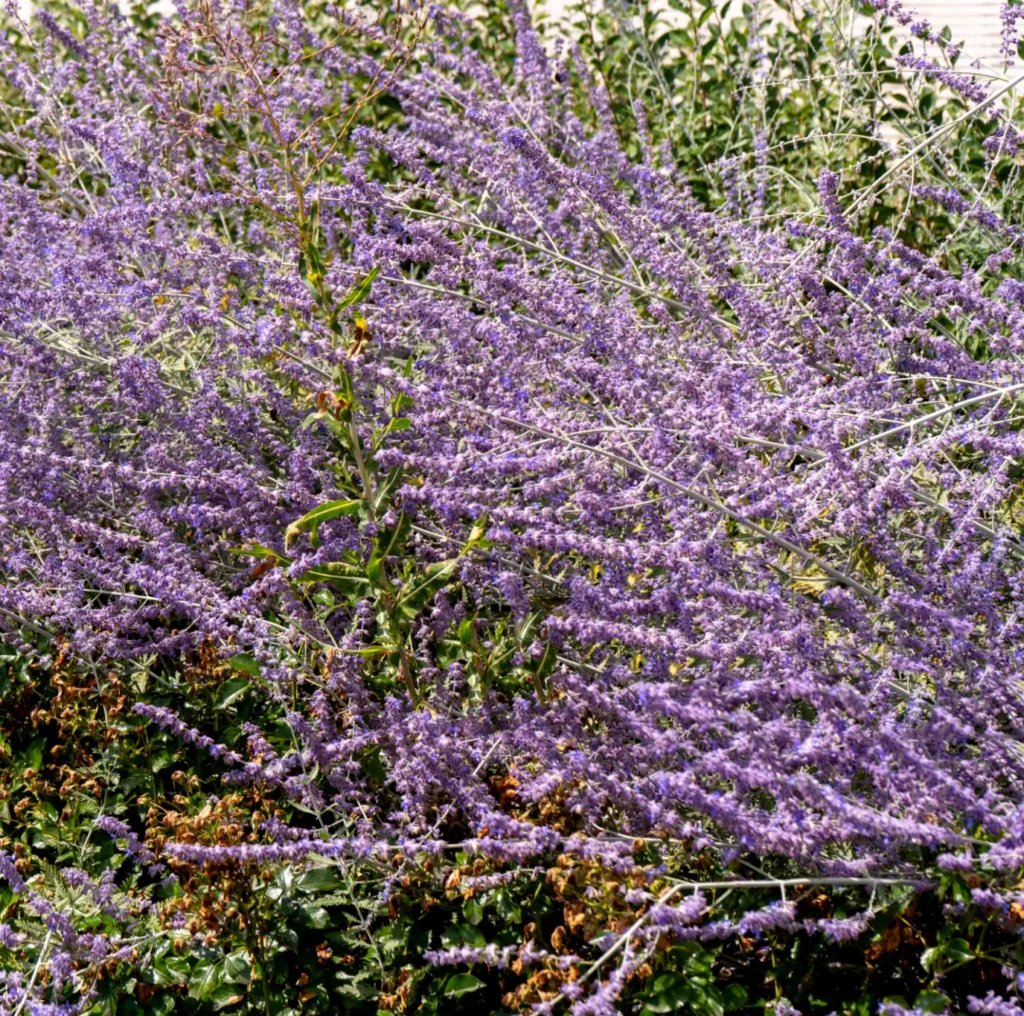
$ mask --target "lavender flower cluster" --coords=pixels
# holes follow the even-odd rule
[[[551,702],[517,702],[500,734],[526,800],[569,786],[568,808],[593,820],[613,808],[625,833],[687,836],[695,815],[747,848],[801,859],[836,875],[895,867],[907,843],[945,850],[989,844],[988,863],[1011,870],[1019,863],[1020,837],[1019,528],[1015,512],[1021,439],[1015,420],[1023,319],[1009,280],[996,287],[981,271],[954,273],[884,230],[862,239],[846,221],[836,174],[823,173],[819,188],[824,218],[771,234],[700,207],[666,169],[624,158],[607,123],[588,131],[560,83],[587,75],[570,53],[551,61],[526,24],[518,38],[521,87],[498,82],[453,31],[418,77],[396,83],[409,126],[401,135],[361,131],[360,144],[386,152],[412,181],[398,186],[358,180],[362,214],[347,225],[357,267],[383,269],[376,299],[381,344],[414,335],[427,345],[407,443],[379,455],[418,480],[402,489],[403,503],[456,541],[461,526],[486,518],[489,539],[521,565],[510,604],[554,585],[562,601],[543,621],[561,655]],[[548,830],[517,828],[488,812],[489,848],[516,854],[547,847]],[[482,562],[462,574],[470,587],[509,589],[506,571]],[[450,768],[439,749],[416,758],[421,788]],[[482,736],[474,714],[452,744]]]
[[[702,205],[644,136],[639,161],[624,153],[605,93],[573,46],[548,51],[518,4],[515,73],[506,81],[472,46],[472,21],[444,8],[413,9],[408,59],[394,71],[385,30],[340,14],[321,38],[298,4],[281,0],[269,32],[250,32],[243,6],[183,3],[158,52],[115,9],[85,0],[88,35],[79,41],[49,17],[8,37],[0,71],[19,107],[0,139],[13,168],[0,184],[0,614],[8,637],[30,649],[29,632],[54,632],[79,654],[118,658],[176,654],[205,643],[257,656],[268,695],[294,696],[298,645],[318,653],[322,668],[287,715],[299,747],[280,758],[253,725],[248,761],[160,707],[139,706],[139,714],[224,762],[232,784],[264,784],[349,827],[333,840],[271,822],[262,846],[170,845],[168,857],[221,863],[433,856],[453,847],[442,828],[453,814],[471,831],[458,846],[507,868],[530,867],[556,850],[631,871],[633,837],[788,860],[807,877],[871,886],[923,878],[911,858],[930,851],[988,875],[996,903],[1009,900],[1024,863],[1024,696],[1021,511],[1024,288],[1013,277],[1021,234],[972,195],[915,183],[907,202],[940,202],[1004,252],[976,270],[908,245],[897,230],[862,234],[857,221],[873,191],[846,199],[840,165],[820,174],[816,215],[766,219],[761,188],[756,216]],[[365,547],[401,511],[412,523],[414,557],[423,566],[456,558],[474,526],[484,532],[410,636],[419,695],[376,694],[365,677],[374,615],[366,603],[320,623],[291,580]],[[286,527],[318,504],[344,495],[330,428],[303,427],[309,395],[331,387],[342,371],[359,396],[356,443],[369,448],[399,394],[411,425],[375,451],[373,467],[405,478],[379,520],[343,516],[286,546]],[[651,906],[644,936],[623,942],[621,966],[595,992],[566,987],[572,1013],[603,1013],[661,934],[708,939],[783,929],[857,938],[867,918],[799,922],[788,903],[715,924],[700,894],[686,904]],[[515,664],[529,671],[554,658],[534,694],[475,693],[464,668],[436,666],[439,636],[465,619],[466,603],[499,603],[518,627],[535,629]],[[335,139],[336,112],[364,88],[386,88],[402,107],[398,127],[358,126],[349,151]],[[377,271],[360,326],[370,341],[351,347],[319,310]],[[327,248],[322,273],[295,271],[313,221]],[[510,951],[438,952],[436,962],[508,963]],[[255,571],[231,551],[259,546],[291,564]],[[501,806],[488,781],[498,771],[516,777],[517,812]],[[120,822],[103,826],[147,866],[159,860]],[[371,750],[384,764],[385,790],[373,789],[360,762]],[[360,55],[329,44],[338,26],[368,40]],[[961,75],[939,78],[974,102],[987,95]],[[557,798],[574,831],[544,820],[544,803]],[[257,121],[267,142],[246,147],[245,132]]]

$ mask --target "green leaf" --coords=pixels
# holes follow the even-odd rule
[[[227,681],[221,688],[217,700],[216,709],[222,710],[227,708],[243,696],[251,687],[249,679],[245,677],[238,677]],[[259,664],[253,659],[256,669],[256,674],[259,675]]]
[[[427,566],[422,579],[416,582],[409,580],[398,600],[398,605],[406,611],[417,613],[425,607],[441,589],[448,585],[459,563],[459,559],[453,558]]]
[[[225,957],[223,980],[230,984],[248,984],[251,977],[251,967],[248,953],[244,950],[239,950]]]
[[[191,971],[188,962],[183,957],[169,955],[156,960],[153,966],[153,980],[155,984],[185,984],[189,982]]]
[[[457,924],[449,927],[442,932],[442,940],[446,947],[466,945],[476,948],[482,948],[487,945],[487,939],[479,929],[471,924]]]
[[[348,598],[362,598],[369,592],[370,582],[362,567],[343,562],[331,562],[305,570],[299,577],[299,582],[306,583],[327,582]]]
[[[545,645],[544,652],[537,666],[536,672],[538,677],[543,678],[547,677],[552,673],[557,662],[557,651],[549,640]]]
[[[301,532],[311,532],[314,547],[319,545],[318,534],[319,526],[325,522],[344,515],[352,515],[357,513],[363,504],[357,500],[335,500],[319,506],[296,520],[288,526],[285,532],[285,543],[287,547]]]
[[[331,920],[329,912],[322,906],[314,905],[299,907],[298,915],[301,923],[310,928],[321,930],[330,926]]]
[[[408,515],[401,512],[396,524],[381,531],[380,535],[374,542],[374,546],[382,558],[394,555],[399,555],[403,552],[410,528],[411,521]]]
[[[295,887],[305,893],[329,892],[338,889],[343,883],[333,868],[327,867],[317,867],[305,872],[296,880]]]
[[[225,984],[219,986],[207,997],[207,1001],[211,1006],[214,1011],[219,1011],[229,1006],[239,1004],[245,1000],[245,995],[238,992],[237,987]]]
[[[726,1011],[736,1010],[745,1007],[748,1003],[748,994],[747,990],[744,986],[737,984],[730,984],[723,988],[723,1004]]]
[[[362,773],[372,786],[379,787],[384,783],[387,777],[386,771],[381,760],[381,750],[379,746],[374,746],[365,753],[360,761]]]
[[[975,955],[971,947],[969,942],[962,938],[955,938],[942,945],[942,949],[946,957],[953,963],[957,963],[966,962],[973,959]]]
[[[229,549],[229,553],[241,556],[247,556],[274,560],[279,563],[283,562],[288,563],[290,559],[280,554],[272,549],[257,543],[245,547]]]
[[[312,598],[313,602],[320,606],[328,609],[333,608],[336,604],[335,598],[330,589],[318,589],[313,593]]]
[[[20,757],[24,763],[24,768],[30,767],[37,770],[42,768],[43,752],[46,746],[46,741],[42,738],[36,738],[31,742],[26,750]]]
[[[687,973],[695,975],[702,975],[706,977],[711,975],[714,962],[714,956],[710,951],[697,947],[687,958],[685,965]]]
[[[940,895],[950,895],[955,901],[966,905],[972,903],[972,897],[970,889],[963,877],[958,873],[945,873],[940,877],[939,890]]]
[[[534,635],[545,617],[544,613],[538,611],[534,611],[527,616],[520,625],[518,632],[518,636],[523,647],[529,646],[533,641]]]
[[[308,415],[300,426],[300,429],[308,430],[316,423],[322,423],[336,437],[347,446],[349,439],[349,435],[344,426],[330,413],[317,411]]]
[[[369,581],[375,585],[380,585],[382,579],[385,555],[379,549],[374,552],[366,566],[366,573]]]
[[[325,271],[325,266],[318,248],[315,244],[311,243],[307,246],[306,251],[310,265],[311,272],[322,277]]]
[[[410,926],[384,926],[376,936],[376,943],[387,963],[393,963],[407,950]]]
[[[339,310],[344,309],[359,303],[366,298],[372,287],[372,283],[378,275],[380,271],[380,267],[376,267],[371,270],[369,274],[357,282],[339,302],[337,306]]]
[[[392,400],[390,407],[392,415],[397,416],[406,408],[414,404],[414,399],[410,396],[403,392],[398,392]]]
[[[476,991],[483,987],[484,982],[469,973],[462,973],[448,978],[444,983],[443,994],[447,997],[459,997]]]
[[[175,999],[173,995],[169,993],[160,993],[151,998],[147,1004],[146,1012],[152,1016],[166,1016],[174,1010],[175,1006]]]
[[[932,990],[925,990],[918,994],[915,1000],[914,1007],[926,1013],[940,1013],[945,1012],[951,1003],[949,998],[940,992]]]
[[[389,504],[394,494],[403,481],[405,471],[400,467],[396,467],[390,471],[385,479],[378,488],[374,500],[374,508],[378,511],[384,510]]]
[[[724,1007],[721,995],[717,988],[713,985],[705,983],[698,989],[699,993],[690,1001],[690,1005],[697,1014],[707,1014],[707,1016],[724,1016]],[[700,984],[700,980],[695,982],[691,980],[691,984]]]
[[[374,431],[374,438],[373,443],[374,451],[379,450],[385,437],[390,433],[409,429],[412,425],[412,421],[405,417],[393,417],[389,421],[386,427]]]
[[[157,773],[173,764],[175,757],[175,753],[167,750],[163,750],[155,753],[152,758],[150,766],[152,772]]]
[[[378,994],[378,989],[374,984],[366,980],[359,980],[352,978],[337,986],[335,990],[342,998],[357,1005],[362,1002],[375,998]],[[339,972],[338,976],[339,980],[346,975]],[[345,1012],[349,1011],[346,1007]]]
[[[673,1012],[686,1002],[691,1001],[695,993],[690,990],[688,980],[680,974],[674,973],[666,973],[655,978],[642,998],[645,1004],[644,1013],[664,1013]]]
[[[315,281],[318,277],[316,273],[312,273],[306,278],[305,282],[307,289],[317,306],[323,307],[324,303],[322,294],[316,285]]]
[[[231,657],[228,662],[235,669],[255,677],[259,677],[261,672],[259,663],[252,655],[245,653],[240,653]],[[244,679],[232,679],[236,681]],[[245,682],[247,686],[249,682]]]
[[[520,906],[513,900],[507,890],[501,889],[495,895],[494,902],[495,908],[499,916],[505,922],[518,925],[522,920],[522,915]]]
[[[219,964],[213,964],[206,962],[202,962],[195,967],[189,980],[189,997],[199,1000],[208,999],[222,983],[223,966]]]
[[[488,521],[485,513],[476,522],[470,532],[466,543],[462,553],[467,553],[475,547],[485,549],[491,546],[490,542],[486,538]]]

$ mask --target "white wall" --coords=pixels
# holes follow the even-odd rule
[[[965,40],[964,57],[977,58],[990,65],[1001,68],[1002,61],[999,55],[1000,41],[1000,13],[1001,3],[997,0],[977,0],[971,3],[960,0],[917,0],[917,2],[908,2],[907,6],[917,11],[937,26],[949,25],[954,40]]]

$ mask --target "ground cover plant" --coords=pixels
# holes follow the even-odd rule
[[[1007,7],[1005,81],[968,75],[954,41],[899,7],[747,6],[733,21],[711,4],[676,4],[677,22],[625,2],[575,8],[567,34],[544,33],[525,6],[392,5],[386,12],[319,3],[183,1],[171,17],[91,3],[6,16],[0,75],[0,616],[5,638],[0,663],[0,1010],[11,1013],[725,1013],[1017,1012],[1024,964],[1021,629],[1021,272],[1015,5]]]

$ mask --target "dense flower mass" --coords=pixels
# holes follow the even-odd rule
[[[1022,524],[1024,341],[1019,224],[997,212],[939,156],[926,179],[904,178],[910,156],[931,157],[946,126],[850,193],[841,161],[815,169],[801,214],[772,196],[768,135],[753,130],[753,184],[724,161],[722,201],[698,197],[635,104],[630,143],[586,55],[573,45],[544,46],[523,4],[514,3],[515,71],[505,76],[478,50],[473,18],[439,6],[402,5],[374,22],[332,8],[277,2],[272,12],[207,1],[183,4],[155,37],[101,3],[83,3],[80,33],[46,13],[7,31],[0,152],[0,617],[9,643],[38,657],[42,637],[82,660],[167,661],[214,646],[283,715],[293,746],[282,749],[258,715],[227,745],[165,706],[140,701],[134,714],[218,762],[226,789],[277,795],[297,808],[290,819],[266,815],[258,839],[148,841],[118,816],[97,823],[158,881],[187,863],[221,870],[312,861],[383,869],[383,903],[407,888],[414,859],[463,851],[486,862],[479,891],[535,876],[552,857],[569,855],[619,878],[616,904],[636,920],[592,940],[605,966],[535,999],[539,1012],[608,1013],[662,941],[702,943],[786,932],[852,943],[869,931],[876,893],[929,884],[931,867],[977,879],[963,901],[1013,929],[1024,862],[1024,600]],[[91,1005],[82,971],[136,949],[138,914],[111,913],[128,930],[86,939],[41,896],[28,897],[67,969],[0,985],[0,1012],[76,990]],[[1017,135],[994,90],[949,67],[936,32],[914,26],[933,49],[899,56],[904,72],[948,87],[992,172]],[[559,949],[465,941],[428,950],[434,964],[567,968],[586,959]],[[809,885],[864,889],[858,908],[808,917],[785,894]],[[901,219],[939,207],[956,225],[934,246],[914,245]],[[723,917],[710,893],[768,886],[783,896]],[[747,864],[715,882],[692,866],[670,872],[668,855]],[[757,9],[749,16],[752,89],[765,88]],[[13,860],[0,852],[0,873],[16,894],[29,891]],[[898,217],[862,225],[898,186]],[[107,884],[81,883],[91,907],[108,907]],[[992,992],[970,1011],[1018,1011]],[[953,242],[969,229],[978,257],[970,263]],[[751,857],[787,874],[754,878]],[[22,941],[0,924],[5,950]]]
[[[528,800],[568,786],[568,808],[594,821],[612,809],[622,833],[691,836],[696,815],[738,845],[804,860],[829,873],[865,874],[896,866],[907,843],[942,849],[996,840],[987,862],[1012,869],[1020,862],[1020,818],[1019,577],[1020,544],[1013,515],[1021,439],[1014,424],[1022,318],[1015,302],[978,272],[953,273],[884,232],[862,240],[846,225],[834,173],[821,174],[822,221],[770,235],[702,208],[664,172],[623,158],[607,128],[591,135],[574,116],[557,82],[569,77],[524,29],[518,55],[531,87],[511,93],[457,43],[438,51],[432,67],[398,87],[410,128],[398,138],[365,132],[360,141],[386,150],[414,179],[404,187],[362,187],[371,228],[353,235],[355,264],[382,269],[376,293],[381,341],[413,334],[431,341],[408,442],[380,456],[419,479],[402,491],[406,510],[422,511],[455,542],[459,525],[486,517],[490,541],[522,562],[557,560],[557,574],[521,569],[523,584],[558,599],[543,624],[561,653],[550,702],[517,703],[501,736]],[[480,848],[515,857],[551,844],[544,826],[512,827],[488,808],[474,820],[492,831]],[[440,752],[416,755],[420,786],[452,768]],[[464,580],[481,590],[500,583],[497,568],[482,561]],[[478,714],[445,732],[480,736]],[[420,269],[415,286],[401,277],[409,261]]]

